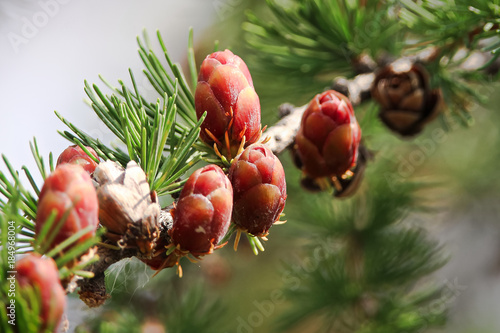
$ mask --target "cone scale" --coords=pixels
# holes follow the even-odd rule
[[[236,154],[241,145],[245,147],[258,141],[261,135],[260,102],[253,86],[253,81],[246,65],[242,59],[228,50],[209,54],[203,62],[200,69],[195,95],[195,108],[198,119],[207,111],[207,117],[201,126],[200,139],[212,147],[221,155],[226,156],[230,161]]]
[[[241,232],[248,233],[251,237],[259,237],[265,240],[271,226],[279,221],[280,216],[284,208],[287,195],[286,190],[285,173],[280,161],[272,152],[269,148],[262,144],[253,144],[245,149],[238,157],[233,160],[229,173],[229,178],[233,186],[234,196],[233,221],[236,226],[237,232],[235,247],[236,248]],[[253,244],[262,251],[262,247],[258,239],[249,239],[256,244]]]

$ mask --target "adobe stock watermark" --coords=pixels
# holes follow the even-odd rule
[[[65,5],[72,0],[42,0],[37,2],[40,10],[36,10],[31,17],[21,17],[22,26],[19,32],[15,32],[11,31],[6,35],[15,53],[19,52],[21,46],[27,44],[39,34],[40,30],[47,26],[51,18],[55,17],[60,11],[61,5]]]
[[[284,271],[282,275],[282,281],[285,288],[293,291],[298,289],[305,278],[311,273],[318,269],[321,263],[333,255],[335,251],[335,247],[332,242],[324,241],[324,243],[316,247],[310,256],[300,259],[299,262],[291,266],[289,270]],[[277,306],[286,301],[286,296],[280,287],[271,291],[268,298],[260,301],[255,300],[251,303],[255,309],[246,316],[238,316],[236,333],[254,333],[259,332],[259,328],[264,324],[265,320],[273,315]]]
[[[451,281],[447,279],[444,283],[440,298],[433,301],[426,307],[420,311],[420,313],[425,321],[418,331],[413,331],[411,332],[420,333],[426,332],[433,326],[424,318],[431,318],[434,316],[441,314],[450,308],[463,293],[468,287],[464,285],[460,285],[457,277]],[[406,332],[400,332],[403,333],[408,333]]]
[[[214,0],[213,5],[217,14],[221,20],[224,20],[233,15],[237,8],[238,7],[244,3],[244,0]]]
[[[9,270],[7,272],[8,288],[7,292],[8,294],[9,302],[6,307],[8,320],[9,325],[15,326],[16,318],[16,302],[15,298],[16,290],[16,278],[15,263],[16,241],[16,231],[17,227],[15,221],[8,221],[7,240],[7,244],[8,260],[7,265]]]
[[[413,142],[417,147],[404,156],[401,154],[397,155],[398,164],[396,172],[388,171],[384,173],[384,177],[389,184],[389,188],[393,191],[397,188],[398,184],[411,177],[425,161],[437,151],[439,145],[447,141],[451,133],[462,127],[456,120],[451,120],[449,123],[449,132],[441,128],[435,128],[431,131],[429,136],[425,138],[416,138]]]
[[[468,289],[468,287],[464,285],[459,285],[458,277],[454,277],[453,281],[448,280],[448,279],[444,281],[444,286],[441,294],[441,298],[432,302],[425,310],[426,313],[431,314],[437,314],[441,313],[447,309],[453,304],[454,304],[464,291]]]

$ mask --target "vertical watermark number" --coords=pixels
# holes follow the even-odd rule
[[[15,325],[16,311],[15,297],[16,291],[16,275],[15,264],[16,242],[16,229],[17,229],[15,221],[9,221],[8,224],[7,250],[8,252],[7,265],[8,269],[7,273],[8,289],[8,295],[9,303],[7,306],[7,311],[8,323],[11,325]]]

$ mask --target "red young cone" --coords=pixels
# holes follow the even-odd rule
[[[198,256],[211,253],[226,233],[230,224],[233,199],[233,193],[231,184],[221,168],[215,165],[209,165],[195,171],[189,178],[183,188],[174,212],[173,226],[169,233],[172,240],[172,244],[177,247],[180,251]]]
[[[50,244],[41,244],[46,248],[51,249],[80,230],[92,225],[92,230],[83,235],[78,242],[82,242],[95,235],[95,231],[98,225],[98,202],[95,189],[88,173],[80,165],[62,164],[56,168],[52,174],[46,178],[39,197],[35,230],[35,235],[39,234],[44,224],[55,210],[56,218],[47,236],[49,237],[54,229],[58,228],[60,221],[65,218],[64,222],[53,239]]]
[[[266,236],[270,228],[279,218],[284,208],[287,195],[286,190],[285,174],[281,163],[271,150],[264,145],[260,144],[253,144],[245,149],[237,158],[233,160],[229,173],[229,178],[233,186],[234,196],[233,221],[241,230],[246,231],[252,235],[262,237]]]
[[[199,119],[206,110],[208,114],[201,126],[200,138],[209,145],[217,143],[219,148],[230,155],[234,156],[244,136],[248,145],[257,141],[261,135],[260,104],[259,98],[254,89],[252,79],[246,65],[241,58],[235,55],[229,50],[212,53],[206,57],[201,66],[195,96],[195,109]]]
[[[61,285],[57,267],[53,259],[49,258],[42,258],[37,254],[30,254],[20,259],[16,264],[16,278],[19,288],[19,292],[23,293],[23,290],[30,288],[34,289],[38,294],[40,298],[39,303],[40,308],[39,313],[41,325],[39,332],[45,332],[45,330],[56,332],[65,308],[66,301],[65,292]]]
[[[57,166],[67,163],[72,164],[76,164],[82,166],[89,174],[93,173],[98,164],[83,151],[83,149],[76,145],[72,145],[67,148],[62,152],[58,158],[57,162]],[[86,146],[86,148],[95,158],[99,160],[98,156],[94,149]]]
[[[359,143],[361,138],[361,130],[357,122],[352,105],[346,96],[332,90],[314,96],[303,116],[296,140],[295,148],[302,164],[302,168],[306,175],[313,178],[341,176],[356,164]]]

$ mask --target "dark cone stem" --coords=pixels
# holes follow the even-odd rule
[[[137,250],[130,249],[118,251],[107,247],[99,246],[96,254],[103,259],[91,265],[88,270],[94,273],[94,277],[89,279],[83,279],[78,281],[77,283],[80,288],[80,297],[85,304],[90,307],[97,307],[103,305],[104,303],[110,296],[106,291],[105,282],[105,277],[104,273],[109,266],[125,258],[129,258],[136,254]]]

